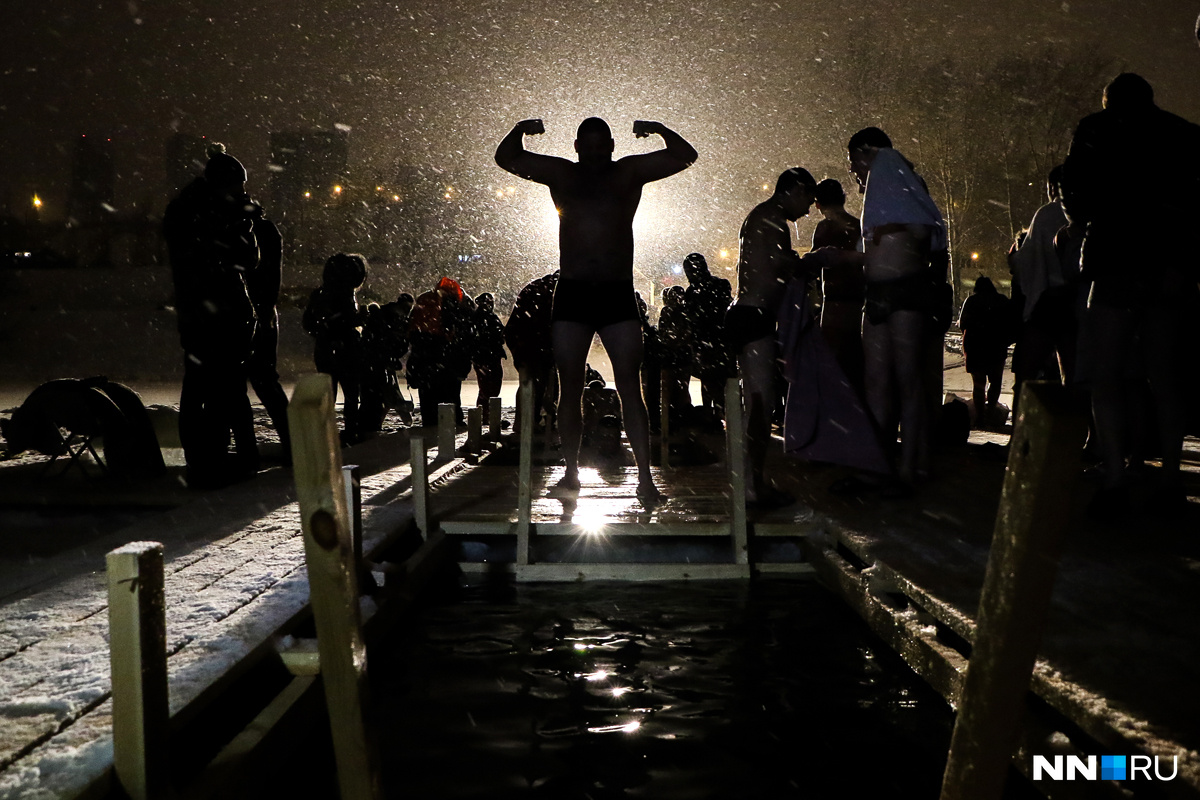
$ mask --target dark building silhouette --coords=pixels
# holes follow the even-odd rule
[[[75,225],[84,226],[101,223],[114,212],[115,192],[115,171],[112,142],[106,137],[83,135],[77,140],[72,159],[71,176],[66,209],[67,218]]]

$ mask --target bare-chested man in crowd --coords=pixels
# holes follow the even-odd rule
[[[559,215],[560,277],[554,296],[551,337],[562,390],[558,421],[567,467],[559,489],[578,490],[578,464],[582,419],[581,403],[585,362],[594,336],[597,332],[610,358],[626,428],[639,471],[638,497],[647,505],[660,499],[651,475],[648,417],[641,391],[642,330],[633,285],[633,220],[645,184],[680,172],[696,161],[697,151],[679,135],[657,122],[634,122],[634,135],[641,137],[656,134],[663,138],[666,148],[613,161],[614,141],[607,122],[593,116],[581,122],[574,145],[578,162],[526,151],[522,137],[545,132],[541,119],[520,121],[498,146],[494,159],[501,168],[528,180],[547,185]]]
[[[856,132],[847,145],[850,168],[864,194],[862,225],[864,253],[849,253],[829,248],[809,255],[819,266],[863,264],[866,283],[863,329],[866,398],[869,409],[884,437],[895,437],[898,407],[901,441],[898,475],[904,488],[928,475],[933,402],[941,403],[941,337],[938,333],[939,320],[950,312],[945,291],[946,226],[924,183],[882,130],[872,127]]]
[[[737,299],[727,312],[725,320],[726,336],[736,352],[742,380],[746,409],[747,446],[751,479],[747,486],[747,501],[761,505],[787,505],[792,499],[770,485],[764,477],[764,465],[775,403],[778,374],[777,362],[776,325],[786,286],[800,264],[800,258],[792,248],[790,223],[808,214],[815,197],[816,182],[809,172],[800,168],[792,168],[779,175],[773,195],[750,212],[740,229]]]

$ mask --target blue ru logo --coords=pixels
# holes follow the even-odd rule
[[[1101,755],[1101,780],[1126,780],[1127,776],[1126,769],[1126,756]]]

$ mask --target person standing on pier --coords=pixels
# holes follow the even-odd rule
[[[247,393],[248,365],[255,328],[255,309],[247,290],[246,275],[258,265],[259,251],[254,229],[263,211],[246,193],[247,171],[220,143],[212,144],[203,174],[191,182],[168,206],[162,222],[170,258],[180,339],[184,352],[184,376],[181,390],[179,428],[187,469],[187,484],[194,488],[217,488],[254,472],[258,462],[251,407]],[[237,450],[237,459],[230,460],[227,449],[232,434]]]
[[[746,501],[761,506],[785,506],[794,499],[772,486],[764,477],[764,467],[777,394],[778,368],[777,324],[787,284],[800,267],[800,257],[791,247],[790,223],[808,214],[815,197],[816,181],[806,169],[790,168],[778,177],[773,195],[755,207],[746,218],[740,230],[737,299],[726,313],[724,324],[729,343],[735,350],[743,384],[746,410],[746,441],[750,479],[747,483]]]
[[[520,121],[500,143],[494,156],[498,166],[523,178],[547,185],[559,215],[560,277],[555,293],[552,314],[552,342],[561,385],[559,424],[567,468],[558,488],[569,490],[579,489],[578,462],[581,432],[584,365],[594,336],[598,333],[611,360],[623,416],[639,472],[638,497],[649,506],[661,498],[651,476],[648,416],[641,391],[639,370],[642,358],[641,326],[633,288],[633,222],[644,184],[674,175],[690,166],[699,155],[683,137],[658,122],[636,121],[633,127],[635,136],[659,135],[667,145],[662,150],[613,160],[614,142],[608,123],[594,116],[581,122],[574,145],[578,162],[525,151],[522,137],[545,132],[541,119]]]
[[[880,128],[869,127],[856,132],[847,143],[849,166],[864,194],[862,217],[863,252],[847,252],[830,246],[811,253],[804,259],[820,269],[862,267],[866,281],[863,330],[865,396],[870,413],[885,441],[894,442],[899,428],[898,482],[885,487],[890,495],[910,495],[917,481],[929,478],[933,413],[941,405],[943,336],[952,313],[952,292],[947,282],[948,257],[946,224],[920,175]]]

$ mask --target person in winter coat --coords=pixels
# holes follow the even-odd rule
[[[1012,315],[1008,298],[998,292],[989,277],[980,276],[975,283],[973,294],[965,300],[957,324],[963,332],[963,346],[966,362],[966,369],[973,381],[973,400],[978,427],[985,428],[994,411],[1000,395],[1008,346],[1012,339]]]
[[[361,332],[366,314],[359,309],[355,292],[366,281],[367,263],[362,255],[338,253],[328,259],[324,267],[322,284],[311,296],[302,321],[305,330],[315,338],[314,359],[317,371],[331,375],[335,397],[340,386],[343,397],[343,442],[356,443],[362,434],[359,412],[361,382],[364,366]]]
[[[224,145],[213,144],[204,171],[173,199],[164,213],[163,230],[170,258],[180,341],[184,351],[184,374],[180,400],[180,437],[187,466],[187,485],[197,488],[211,488],[227,484],[257,468],[258,455],[254,437],[252,413],[246,389],[248,365],[255,328],[255,309],[247,290],[245,275],[256,268],[260,257],[254,229],[263,211],[246,193],[247,172],[238,160],[224,152]],[[237,449],[237,458],[231,461],[228,451],[231,434]]]
[[[455,347],[456,328],[461,322],[459,310],[464,296],[461,286],[450,277],[443,277],[433,290],[424,293],[417,297],[409,320],[408,333],[411,350],[406,368],[407,383],[418,392],[423,427],[437,425],[438,405],[442,403],[458,403],[461,384],[461,357]]]
[[[472,360],[479,389],[476,404],[482,407],[483,419],[485,424],[489,423],[489,414],[490,398],[499,396],[503,380],[503,362],[507,357],[504,348],[505,336],[504,327],[494,310],[494,296],[490,293],[482,293],[476,299],[476,310],[474,318],[474,327],[476,335],[474,352]]]

